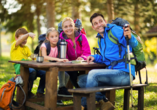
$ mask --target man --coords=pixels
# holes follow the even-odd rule
[[[127,28],[123,28],[114,24],[107,24],[102,14],[96,13],[95,13],[91,16],[90,20],[93,29],[98,32],[97,36],[99,40],[98,39],[98,43],[101,55],[96,54],[92,55],[87,58],[87,62],[89,63],[93,61],[97,63],[106,64],[108,68],[100,69],[94,69],[89,72],[88,75],[80,76],[79,79],[78,83],[80,87],[85,87],[87,88],[101,86],[121,86],[130,85],[129,69],[129,65],[123,60],[121,61],[119,60],[124,59],[124,57],[127,52],[127,46],[125,36],[128,36],[129,39],[130,51],[137,46],[138,43],[136,39],[131,33],[129,26]],[[108,101],[106,97],[100,92],[96,92],[96,99],[100,104],[100,106],[101,110],[111,110],[115,108],[112,103]],[[107,36],[111,34],[114,35],[121,45],[119,46],[115,43]],[[86,103],[86,99],[84,96],[81,100],[82,108],[85,109],[87,108]],[[135,66],[131,64],[131,68],[132,78],[135,78]],[[115,61],[120,61],[116,64]]]

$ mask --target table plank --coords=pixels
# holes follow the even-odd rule
[[[104,68],[107,66],[104,64],[99,64],[92,62],[88,64],[87,62],[75,64],[71,63],[64,63],[58,62],[54,63],[50,62],[46,62],[46,61],[42,63],[38,63],[34,61],[9,61],[9,62],[21,64],[29,67],[44,68],[55,67],[59,67],[64,68],[71,67],[69,68],[73,67],[79,69],[77,68],[81,68],[84,67],[82,68],[90,67],[99,68],[97,67]]]

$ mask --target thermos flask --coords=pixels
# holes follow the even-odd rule
[[[61,39],[60,46],[60,58],[65,59],[66,57],[66,53],[67,49],[66,51],[67,47],[67,42],[63,39]]]

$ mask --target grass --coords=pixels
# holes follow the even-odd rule
[[[147,67],[148,72],[148,76],[149,86],[146,87],[144,95],[144,110],[157,110],[157,80],[156,82],[157,75],[157,71],[152,67]],[[9,58],[10,57],[0,57],[0,87],[5,84],[8,80],[15,76],[14,72],[14,68],[12,64],[8,62]],[[114,110],[123,110],[123,100],[124,90],[116,90],[116,98],[115,105],[116,109]],[[39,82],[39,78],[36,79],[38,80],[35,80],[32,91],[34,94],[36,93]],[[133,95],[134,99],[133,102],[134,106],[136,106],[138,101],[137,96],[138,95],[136,91],[133,91]],[[142,80],[143,82],[141,83],[145,83],[146,76],[145,75],[145,70],[144,68],[141,72]],[[139,83],[139,79],[137,74],[136,79],[132,82],[135,84]],[[71,101],[64,101],[65,106],[66,105],[74,103],[70,100]],[[137,110],[137,107],[134,107],[134,110]],[[129,109],[131,110],[131,108]],[[43,106],[43,103],[42,104]]]

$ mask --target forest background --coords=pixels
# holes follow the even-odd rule
[[[113,19],[120,17],[129,21],[132,28],[140,36],[143,41],[143,43],[147,64],[153,64],[153,66],[156,62],[157,52],[157,39],[155,36],[148,39],[145,35],[152,27],[157,26],[157,0],[0,0],[0,56],[9,56],[10,45],[15,39],[15,32],[17,28],[23,27],[32,32],[36,33],[36,38],[33,40],[28,38],[28,44],[32,51],[33,51],[38,44],[38,36],[41,34],[46,33],[47,28],[52,27],[58,28],[58,23],[66,17],[70,17],[74,19],[81,19],[83,27],[86,31],[87,36],[92,52],[94,52],[92,48],[97,46],[96,32],[92,28],[91,24],[89,20],[91,15],[96,12],[103,14],[108,23],[112,22]]]

